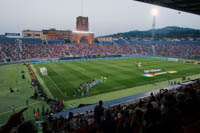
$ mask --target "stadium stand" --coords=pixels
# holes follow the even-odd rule
[[[0,38],[0,44],[15,44],[16,42],[16,38]]]
[[[22,44],[42,44],[42,40],[40,39],[36,39],[24,38],[19,39],[22,41]]]
[[[122,44],[127,44],[127,42],[123,40],[114,40],[113,43],[115,44],[119,44],[124,45]]]
[[[110,42],[103,42],[99,44],[87,45],[89,44],[82,44],[78,45],[74,44],[64,44],[64,40],[48,41],[48,44],[42,44],[42,41],[39,39],[22,39],[22,43],[16,43],[16,40],[10,43],[8,43],[10,40],[8,42],[1,44],[1,51],[2,49],[1,57],[2,59],[9,58],[13,61],[36,59],[56,58],[74,56],[97,55],[105,56],[106,55],[113,55],[132,56],[139,55],[158,56],[171,57],[192,58],[199,57],[200,53],[200,42],[167,42],[163,41],[155,42],[153,45],[152,42],[142,41],[113,41],[119,43],[117,44]]]
[[[146,133],[200,133],[200,79],[192,80],[192,83],[188,85],[184,85],[178,88],[170,90],[164,89],[160,89],[160,92],[137,100],[104,109],[99,107],[93,112],[86,112],[82,115],[78,114],[74,115],[71,111],[69,115],[58,118],[53,118],[50,114],[48,120],[42,122],[42,132],[49,133],[77,132],[82,133],[103,132],[101,133],[114,132],[119,133],[123,132]],[[42,43],[23,42],[24,45],[16,44],[16,39],[5,38],[0,40],[0,59],[10,58],[13,61],[18,61],[23,59],[44,58],[51,58],[63,56],[70,56],[92,54],[109,55],[114,54],[127,55],[151,55],[186,58],[199,57],[200,46],[198,42],[154,42],[155,46],[150,42],[132,41],[128,41],[124,43],[120,42],[113,44],[113,42],[101,42],[97,45],[88,45],[60,44],[43,45]],[[24,121],[23,116],[23,111],[12,115],[6,124],[0,127],[0,132],[6,133],[13,132],[20,133],[24,132],[35,133],[37,132],[36,125],[31,121]],[[182,11],[198,14],[200,14],[199,6],[199,1],[174,0],[167,0],[163,1],[157,0],[136,0],[139,1],[159,5]],[[100,121],[96,119],[97,113]],[[37,45],[31,45],[33,44],[39,44]]]
[[[200,80],[196,80],[192,85],[184,86],[171,90],[161,89],[160,92],[136,101],[134,100],[128,103],[108,108],[102,114],[100,121],[95,121],[94,112],[88,112],[81,114],[78,113],[74,116],[72,112],[59,118],[50,116],[46,122],[42,122],[43,132],[91,132],[119,132],[154,133],[160,132],[188,133],[195,133],[199,132],[200,106],[198,106],[200,103]],[[155,51],[157,56],[174,57],[188,58],[200,56],[200,47],[199,42],[161,42],[157,42],[154,44],[148,42],[140,41],[135,42],[133,41],[121,41],[116,44],[112,42],[109,44],[95,44],[91,45],[87,44],[82,44],[78,45],[74,44],[62,44],[63,42],[52,41],[52,44],[41,44],[43,43],[35,40],[29,43],[30,39],[21,42],[17,41],[9,44],[5,43],[0,45],[0,60],[1,62],[8,58],[12,61],[39,59],[45,59],[74,56],[97,55],[105,56],[112,55],[132,56],[139,55],[153,55]],[[16,130],[22,130],[27,128],[18,128],[22,126],[31,126],[32,131],[35,131],[35,124],[30,122],[22,122],[17,125],[14,125]],[[6,125],[13,120],[9,120],[7,124],[0,128],[4,131],[8,129]],[[54,104],[52,104],[51,110],[54,110]],[[57,110],[53,111],[57,113]]]
[[[19,46],[17,44],[13,43],[14,44],[5,44],[1,45],[2,53],[4,53],[3,58],[9,58],[13,61],[17,61],[21,59],[19,53]]]
[[[100,41],[101,44],[113,44],[113,42],[109,41]]]
[[[196,50],[200,48],[200,45],[182,45],[178,44],[180,45],[157,45],[155,46],[156,52],[158,56],[173,57],[189,58],[196,57],[199,55],[199,51],[198,50]]]
[[[137,41],[134,41],[128,40],[128,44],[133,44],[131,45],[138,44]]]
[[[0,54],[0,63],[3,63],[4,61],[2,56]]]
[[[181,133],[199,133],[200,129],[199,123],[200,117],[200,79],[196,79],[187,84],[184,83],[177,88],[171,89],[161,89],[156,93],[152,93],[148,96],[144,97],[140,99],[131,101],[117,105],[111,107],[105,108],[99,105],[95,107],[94,111],[89,112],[87,111],[82,114],[78,113],[75,115],[70,111],[68,115],[57,118],[50,115],[48,119],[41,123],[42,127],[42,132],[44,133],[57,132],[55,133],[68,132],[80,133],[93,132],[99,132],[106,133],[110,132],[115,133],[129,132],[140,133]],[[0,132],[4,132],[6,133],[12,130],[16,130],[16,132],[22,131],[23,132],[37,132],[35,124],[30,121],[24,121],[22,118],[23,113],[14,113],[10,118],[7,123],[0,128]]]
[[[49,39],[48,44],[65,44],[64,40],[50,40]]]
[[[23,45],[22,46],[22,59],[26,59],[41,58],[46,58],[48,57],[45,45],[41,44],[35,45],[29,44],[25,44]]]
[[[135,100],[128,103],[125,103],[104,109],[101,119],[99,122],[95,119],[95,115],[96,109],[91,112],[86,111],[85,113],[81,115],[78,113],[74,115],[70,111],[68,116],[62,116],[59,118],[55,118],[51,117],[46,121],[44,125],[49,122],[55,121],[61,123],[57,121],[62,121],[63,124],[60,129],[56,128],[54,129],[59,131],[74,132],[118,132],[116,133],[125,132],[148,133],[161,133],[159,132],[168,133],[170,132],[175,133],[196,133],[200,132],[199,123],[200,116],[199,111],[200,110],[199,105],[200,92],[199,89],[199,79],[192,81],[192,83],[185,86],[180,86],[176,88],[168,90],[166,89],[162,89],[157,93],[151,93],[150,96],[147,96],[138,100]],[[47,126],[43,127],[43,131],[48,131],[50,127]]]

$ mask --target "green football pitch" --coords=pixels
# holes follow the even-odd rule
[[[172,62],[153,59],[141,58],[131,58],[127,59],[121,59],[103,60],[99,60],[81,61],[71,62],[53,63],[35,64],[31,65],[37,76],[46,88],[48,88],[48,94],[56,98],[60,98],[66,100],[77,99],[96,95],[110,92],[118,90],[122,90],[128,88],[132,88],[138,86],[150,84],[157,82],[164,81],[176,78],[181,78],[182,76],[186,76],[195,74],[200,73],[200,65],[187,64]],[[88,81],[92,81],[95,77],[98,80],[102,79],[102,77],[106,77],[106,80],[103,80],[103,82],[97,83],[94,87],[90,88],[88,94],[81,96],[83,90],[85,93],[85,89],[80,90],[82,91],[77,91],[77,95],[73,97],[73,93],[76,88],[79,88],[81,83],[85,85]],[[172,71],[176,71],[176,73],[165,73],[152,77],[144,77],[144,70],[149,70],[153,69],[161,69],[160,73],[161,72]],[[40,67],[44,67],[47,68],[48,76],[43,76],[40,72]],[[137,64],[141,61],[142,65],[139,69]]]
[[[18,112],[24,108],[27,107],[26,102],[27,99],[29,102],[28,110],[24,112],[24,115],[25,119],[33,119],[33,109],[37,110],[39,108],[40,112],[43,104],[47,107],[49,106],[44,102],[41,100],[33,100],[29,98],[29,97],[33,95],[34,91],[34,88],[30,86],[30,80],[31,78],[26,66],[21,63],[18,63],[16,64],[0,65],[0,125],[6,122],[7,121],[9,116],[13,114],[12,106],[14,105],[15,107],[15,111]],[[21,76],[21,72],[22,70],[25,71],[25,75],[26,79],[22,79]],[[15,93],[10,93],[9,87],[13,88],[14,92]]]
[[[57,63],[46,63],[32,64],[31,66],[33,70],[43,87],[45,91],[49,97],[65,99],[66,110],[69,104],[73,103],[78,104],[87,104],[95,103],[101,99],[107,101],[139,93],[145,92],[151,90],[168,86],[167,80],[174,80],[178,81],[183,76],[195,75],[190,78],[196,78],[200,76],[200,67],[199,65],[171,62],[152,59],[142,58],[132,58],[128,59],[121,59],[90,61],[69,62]],[[26,107],[26,100],[29,99],[29,109],[24,113],[25,119],[33,119],[33,109],[37,110],[39,108],[41,111],[41,106],[43,103],[47,109],[48,105],[41,100],[32,100],[29,98],[34,92],[34,88],[31,88],[30,83],[31,78],[29,73],[26,67],[21,63],[16,64],[0,65],[0,125],[8,120],[8,118],[12,113],[12,106],[15,105],[16,111],[19,111],[25,107]],[[95,77],[97,80],[102,78],[100,77],[106,77],[107,79],[101,83],[99,83],[93,87],[89,90],[88,94],[81,98],[81,92],[75,97],[73,97],[74,88],[78,88],[80,85],[80,83],[85,83],[88,81],[92,81]],[[163,74],[152,77],[144,77],[144,70],[156,69],[158,68],[162,69],[161,73],[162,72],[170,71],[176,71],[177,73],[168,74]],[[47,67],[48,76],[42,76],[40,72],[40,67]],[[23,69],[25,72],[26,80],[22,79],[20,74]],[[11,94],[9,90],[10,87],[14,88],[15,92],[14,94]],[[141,68],[136,67],[138,62],[141,62],[142,64]],[[159,85],[153,85],[152,82],[157,82]],[[20,91],[16,92],[17,88]]]

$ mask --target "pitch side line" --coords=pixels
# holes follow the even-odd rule
[[[43,102],[36,102],[31,104],[30,104],[27,106],[22,106],[15,109],[16,110],[17,110],[30,106],[41,103]],[[0,116],[7,114],[11,112],[13,112],[13,110],[9,110],[9,111],[1,113],[0,112]]]

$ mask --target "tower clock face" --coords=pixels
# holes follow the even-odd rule
[[[82,24],[86,24],[86,20],[84,18],[82,21]]]

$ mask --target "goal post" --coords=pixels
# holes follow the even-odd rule
[[[47,70],[45,67],[40,67],[40,72],[43,76],[47,76],[48,75]]]
[[[140,68],[142,64],[141,62],[140,62],[136,65]]]

